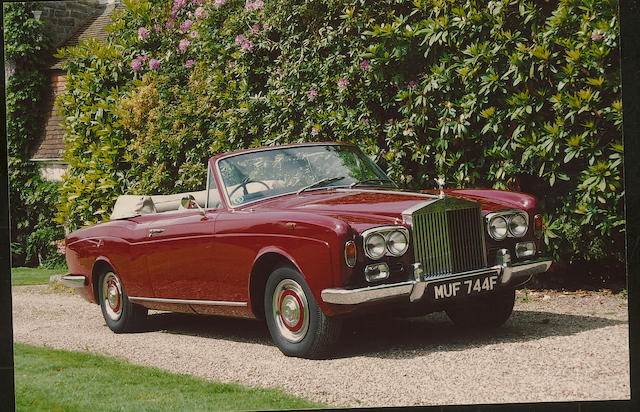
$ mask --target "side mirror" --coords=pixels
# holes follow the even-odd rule
[[[204,216],[205,212],[204,211],[196,201],[193,195],[187,195],[181,198],[181,207],[185,209],[192,209],[196,207],[200,210],[200,214]]]

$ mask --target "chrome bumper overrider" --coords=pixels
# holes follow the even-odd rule
[[[545,272],[550,266],[552,261],[546,258],[541,258],[513,264],[507,262],[490,267],[472,271],[427,278],[423,277],[418,264],[414,265],[414,280],[392,284],[386,284],[355,289],[331,288],[322,290],[321,295],[323,301],[327,303],[349,305],[357,304],[390,298],[408,296],[411,302],[421,299],[428,284],[446,279],[454,279],[477,275],[495,273],[500,277],[500,284],[514,287],[527,281],[532,275]]]
[[[62,276],[62,278],[61,279],[64,285],[70,287],[74,288],[78,288],[83,287],[87,285],[87,281],[85,276],[79,275],[74,275],[69,274]]]

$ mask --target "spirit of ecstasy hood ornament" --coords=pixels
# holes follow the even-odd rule
[[[434,179],[437,184],[438,184],[439,188],[439,198],[442,199],[445,197],[445,194],[443,190],[445,182],[445,180],[443,177],[439,177]]]

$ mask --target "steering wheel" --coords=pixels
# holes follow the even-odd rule
[[[236,192],[241,188],[243,189],[244,195],[248,195],[248,191],[247,191],[246,187],[248,184],[253,182],[261,184],[265,186],[267,190],[268,190],[272,189],[264,182],[259,180],[253,180],[249,178],[245,178],[242,183],[232,190],[229,194],[229,199],[231,199]]]

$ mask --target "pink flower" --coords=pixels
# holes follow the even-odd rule
[[[410,81],[408,84],[408,89],[411,90],[415,90],[417,87],[417,85],[415,81]]]
[[[311,101],[315,99],[318,95],[318,94],[314,88],[312,87],[308,90],[307,95],[308,97]]]
[[[268,31],[270,28],[270,26],[266,23],[264,23],[263,26],[263,30]]]
[[[205,9],[201,6],[195,10],[194,15],[196,19],[201,19],[205,17],[206,17],[207,13]]]
[[[162,27],[158,24],[154,24],[153,28],[155,32],[160,32],[162,29]]]
[[[190,59],[185,62],[185,66],[188,70],[189,69],[195,64],[195,61],[191,59]]]
[[[369,61],[365,59],[360,64],[360,68],[361,70],[366,71],[370,69],[371,67],[371,65]]]
[[[148,60],[149,56],[147,55],[142,55],[137,58],[139,59],[143,62]]]
[[[245,9],[248,10],[256,10],[264,8],[264,2],[261,0],[257,0],[253,2],[247,0],[245,4]]]
[[[235,36],[235,44],[239,46],[242,44],[245,39],[243,35],[242,34]]]
[[[229,61],[229,67],[234,67],[236,66],[236,62],[235,61],[231,61],[230,63]]]
[[[199,32],[197,31],[191,31],[189,35],[192,38],[194,38],[198,36],[199,34]]]
[[[180,30],[183,32],[185,32],[189,31],[189,30],[193,24],[193,21],[189,19],[187,19],[180,25]]]
[[[138,30],[138,37],[140,41],[147,39],[149,36],[149,34],[148,30],[144,27],[140,27]]]
[[[131,62],[131,66],[133,70],[134,71],[136,72],[140,70],[142,65],[142,63],[140,59],[138,57]]]
[[[390,118],[386,121],[390,124],[394,123],[393,122],[393,118]]]
[[[189,40],[185,39],[183,39],[179,42],[179,46],[178,47],[180,52],[184,52],[190,44]]]
[[[172,30],[174,27],[174,19],[170,18],[168,18],[167,23],[166,25],[167,29]]]
[[[278,68],[276,71],[277,74],[280,75],[284,72],[283,71],[281,68]]]
[[[363,122],[367,127],[370,123],[370,119],[368,118],[367,118],[366,119],[365,118]]]
[[[186,5],[186,0],[174,0],[174,3],[172,7],[170,15],[171,15],[171,17],[175,19],[179,10]]]
[[[156,70],[160,65],[160,64],[159,60],[153,58],[149,60],[149,68],[153,70]]]
[[[242,45],[241,43],[241,48],[244,50],[251,50],[253,49],[253,45],[252,41],[247,39],[248,40],[243,41]]]
[[[215,0],[214,5],[215,8],[218,9],[223,6],[226,2],[226,0]]]
[[[320,131],[320,129],[318,127],[314,126],[311,130],[311,134],[314,136],[318,135]]]
[[[604,31],[603,31],[599,29],[598,30],[594,30],[592,33],[591,38],[593,41],[598,41],[604,37]]]
[[[337,83],[338,87],[341,91],[345,90],[347,86],[349,83],[348,79],[344,78],[340,78]]]
[[[260,26],[258,24],[254,24],[251,28],[251,31],[254,33],[258,33],[260,30]]]

